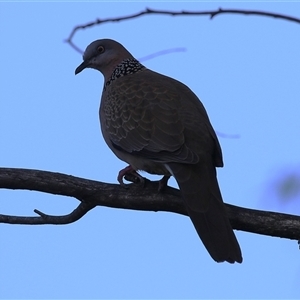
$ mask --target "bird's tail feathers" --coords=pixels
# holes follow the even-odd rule
[[[184,199],[188,213],[193,223],[198,234],[207,250],[215,261],[220,262],[226,261],[230,263],[238,262],[242,263],[242,257],[240,248],[226,213],[225,207],[222,198],[217,181],[215,167],[211,164],[192,165],[171,163],[173,164],[168,165],[178,184]]]

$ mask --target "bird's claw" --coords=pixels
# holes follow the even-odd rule
[[[138,184],[142,187],[146,186],[145,185],[146,179],[139,174],[131,165],[128,165],[128,166],[121,170],[119,172],[117,179],[121,186],[125,188],[128,188],[128,184],[124,184],[123,177],[127,180],[136,184]],[[158,192],[161,192],[167,185],[167,184],[170,177],[171,176],[165,175],[158,182]]]
[[[143,186],[144,186],[145,182],[145,179],[140,175],[129,165],[130,166],[128,166],[121,170],[119,172],[117,179],[121,186],[125,188],[128,188],[128,185],[124,183],[123,178],[127,179],[127,180],[137,184],[137,183]]]
[[[163,178],[158,181],[159,186],[158,187],[158,192],[161,192],[167,185],[168,181],[170,177],[171,176],[165,175],[164,174]]]

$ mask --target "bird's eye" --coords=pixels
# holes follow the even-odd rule
[[[99,53],[103,53],[105,49],[104,48],[103,46],[98,46],[97,50]]]

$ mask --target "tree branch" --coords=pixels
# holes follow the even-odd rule
[[[113,22],[118,22],[136,18],[146,15],[151,15],[155,14],[175,16],[208,16],[212,19],[217,16],[223,14],[233,14],[252,15],[275,18],[300,24],[300,18],[293,17],[281,14],[254,10],[230,9],[224,9],[220,8],[216,10],[204,11],[179,11],[177,12],[173,11],[157,10],[146,8],[144,11],[126,16],[120,17],[101,19],[97,19],[94,21],[81,25],[75,26],[71,32],[69,36],[65,41],[75,50],[82,54],[83,52],[79,47],[74,44],[73,39],[74,35],[78,30],[82,30],[90,27],[104,23]]]
[[[73,210],[70,214],[59,216],[55,216],[46,214],[34,208],[34,212],[40,216],[38,217],[33,217],[25,216],[27,217],[19,216],[13,216],[0,214],[0,223],[14,224],[31,225],[40,225],[47,224],[60,225],[69,224],[74,222],[78,220],[86,214],[90,210],[96,206],[91,203],[85,203],[81,202],[77,208]]]
[[[39,217],[25,217],[4,215],[0,215],[0,223],[17,224],[66,224],[75,222],[96,206],[104,206],[108,207],[149,211],[166,211],[180,214],[187,215],[179,190],[170,187],[166,187],[163,192],[158,192],[158,182],[146,180],[144,188],[137,184],[130,184],[128,190],[119,185],[104,183],[63,174],[44,171],[24,169],[6,168],[0,168],[0,188],[11,189],[31,190],[58,195],[73,197],[80,201],[79,205],[74,211],[67,215],[59,216],[52,216],[35,210]],[[300,240],[300,217],[292,215],[248,209],[226,204],[228,215],[234,229],[260,234],[291,239]]]

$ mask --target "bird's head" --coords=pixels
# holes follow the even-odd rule
[[[75,71],[75,75],[79,73],[86,68],[92,68],[97,70],[101,72],[104,76],[106,81],[110,77],[116,66],[120,63],[125,59],[129,58],[133,58],[133,56],[119,43],[113,40],[109,39],[100,39],[102,40],[97,40],[91,43],[86,49],[83,56],[83,62],[77,67]]]

